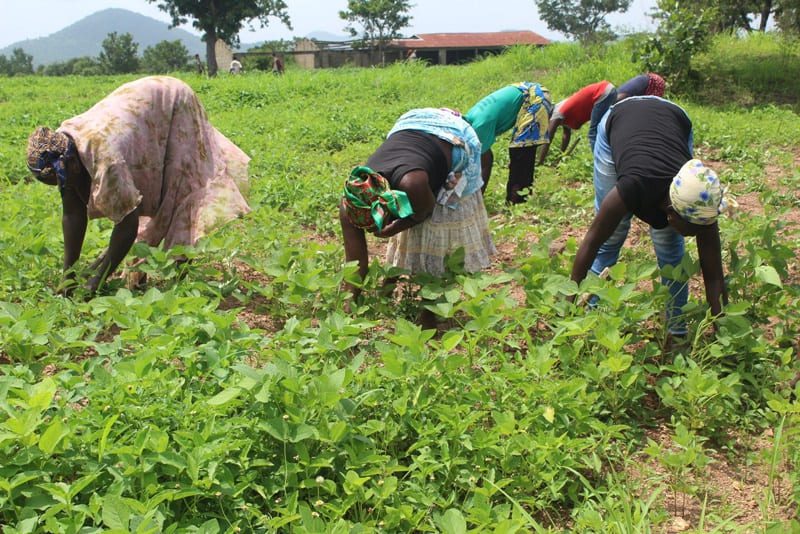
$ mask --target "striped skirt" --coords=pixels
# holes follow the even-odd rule
[[[460,247],[464,247],[465,257],[464,269],[468,272],[476,272],[486,268],[491,264],[491,256],[497,252],[489,231],[488,218],[483,201],[482,193],[479,191],[460,200],[457,209],[445,207],[437,203],[430,218],[424,222],[402,232],[391,238],[387,251],[386,261],[390,265],[410,271],[412,274],[425,273],[438,276],[444,274],[446,268],[445,257]]]

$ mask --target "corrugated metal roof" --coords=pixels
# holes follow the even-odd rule
[[[442,33],[418,34],[408,39],[397,39],[392,41],[390,45],[402,48],[414,48],[418,49],[437,48],[481,48],[504,47],[516,45],[543,45],[550,44],[549,40],[532,31],[506,31],[504,32],[467,33]]]

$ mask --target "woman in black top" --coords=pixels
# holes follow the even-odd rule
[[[594,154],[595,217],[576,255],[571,278],[577,282],[582,282],[590,268],[596,275],[616,262],[630,226],[632,214],[649,224],[659,267],[679,265],[684,255],[684,236],[696,236],[707,300],[714,315],[720,314],[727,299],[724,284],[717,216],[727,207],[724,191],[714,173],[692,157],[693,146],[692,123],[683,109],[671,102],[654,96],[628,98],[610,109],[599,124],[597,144]],[[667,313],[668,327],[672,335],[686,335],[686,327],[679,315],[688,298],[687,282],[662,277],[662,282],[668,286],[672,299]]]
[[[357,167],[346,183],[340,207],[340,219],[343,235],[346,261],[357,261],[361,278],[365,277],[368,270],[368,250],[365,232],[369,231],[379,238],[391,238],[387,252],[387,263],[411,272],[442,275],[446,268],[446,257],[462,246],[464,250],[464,269],[471,273],[488,267],[491,257],[496,251],[488,229],[488,220],[481,193],[480,143],[473,129],[458,113],[444,109],[425,108],[409,111],[399,119],[384,142],[367,161],[366,167]],[[423,317],[426,326],[430,326],[432,317]],[[350,287],[355,297],[361,292],[358,288]]]

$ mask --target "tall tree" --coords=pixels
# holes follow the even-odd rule
[[[291,25],[287,11],[287,6],[283,0],[148,0],[148,2],[157,4],[159,8],[171,15],[174,26],[186,23],[192,18],[194,27],[203,32],[203,39],[206,44],[206,53],[209,75],[214,76],[218,70],[215,49],[216,42],[219,38],[233,47],[239,44],[238,34],[246,23],[257,21],[262,28],[268,25],[269,17],[276,17],[291,30]]]
[[[10,74],[15,75],[34,74],[33,65],[32,63],[33,59],[32,55],[25,53],[24,49],[20,48],[14,48],[9,59]]]
[[[412,17],[407,14],[412,6],[408,0],[348,0],[348,9],[339,12],[340,18],[349,22],[345,29],[353,36],[360,36],[363,41],[371,46],[378,46],[382,63],[384,62],[384,50],[386,43],[390,40],[401,36],[399,31],[409,25]],[[356,24],[362,29],[357,29]]]
[[[672,86],[676,88],[685,88],[694,76],[691,67],[691,61],[693,56],[708,49],[712,39],[712,34],[709,30],[720,18],[717,8],[709,8],[700,4],[700,2],[669,0],[657,0],[657,5],[651,16],[658,22],[656,33],[649,35],[641,44],[641,48],[633,54],[642,64],[645,70],[659,73],[669,78]]]
[[[794,34],[796,35],[800,33],[800,0],[776,0],[776,5],[774,11],[776,24],[781,31]]]
[[[538,8],[540,18],[545,21],[549,29],[560,32],[583,43],[600,42],[611,39],[615,36],[604,17],[615,12],[626,12],[632,0],[535,0]]]
[[[145,71],[152,73],[164,73],[177,71],[186,69],[189,59],[189,52],[180,40],[170,41],[165,40],[145,49],[143,54],[142,63]]]
[[[135,71],[139,68],[138,49],[138,43],[133,41],[133,36],[129,33],[119,35],[115,32],[111,32],[102,43],[102,50],[98,57],[98,60],[104,72],[108,74],[117,74],[130,73]]]

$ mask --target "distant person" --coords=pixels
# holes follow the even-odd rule
[[[197,74],[201,75],[205,73],[205,66],[202,60],[201,59],[199,54],[195,54],[194,58],[195,62],[195,65]]]
[[[237,59],[239,58],[234,57],[230,64],[229,69],[229,73],[234,75],[238,75],[239,74],[243,71],[243,67],[241,62]]]
[[[28,139],[27,166],[40,182],[58,187],[63,207],[64,265],[66,281],[74,285],[74,265],[80,257],[88,220],[103,217],[115,222],[108,248],[94,263],[86,288],[93,294],[117,267],[137,240],[168,249],[177,245],[191,245],[215,227],[248,212],[249,207],[242,193],[247,187],[249,157],[211,125],[201,104],[190,87],[178,79],[162,76],[143,78],[123,85],[84,113],[63,122],[57,131],[39,126]]]
[[[284,64],[281,58],[277,54],[273,52],[272,54],[273,62],[272,72],[276,75],[282,75],[284,72]]]
[[[365,166],[355,168],[346,182],[340,205],[340,219],[343,235],[346,261],[357,261],[361,278],[367,276],[369,261],[365,232],[370,232],[380,238],[391,238],[387,251],[387,261],[390,265],[407,270],[412,274],[423,273],[441,277],[446,271],[446,257],[463,246],[464,254],[464,268],[470,273],[489,267],[491,257],[496,251],[488,226],[488,219],[481,192],[480,155],[479,141],[472,127],[455,112],[441,109],[426,108],[411,110],[400,117],[384,141],[368,159]],[[419,320],[426,328],[435,326],[435,316],[425,309]],[[349,287],[355,297],[361,292],[358,288]]]
[[[585,123],[589,123],[588,139],[590,148],[593,152],[597,133],[597,125],[610,106],[616,102],[617,92],[614,85],[607,81],[603,81],[588,85],[555,105],[548,127],[548,137],[552,141],[559,126],[563,126],[561,149],[562,153],[566,151],[569,145],[572,130],[578,129]],[[543,145],[539,158],[539,164],[543,163],[548,153],[550,144]]]
[[[549,143],[548,124],[553,109],[549,91],[538,83],[522,82],[501,88],[480,100],[464,115],[464,119],[473,126],[481,142],[481,167],[484,193],[491,175],[493,160],[492,147],[497,137],[513,127],[509,149],[509,175],[506,190],[506,203],[521,203],[526,201],[526,195],[521,192],[533,186],[533,180],[537,147]]]
[[[659,75],[655,73],[648,73],[636,76],[628,80],[617,89],[617,102],[632,96],[654,96],[663,97],[665,90],[665,80]]]
[[[407,61],[412,62],[410,61],[415,61],[417,58],[416,50],[414,49],[410,49],[407,54],[406,59]]]
[[[685,253],[683,236],[695,236],[707,299],[713,316],[720,314],[727,300],[724,284],[719,229],[716,218],[736,201],[726,197],[726,192],[714,172],[693,156],[692,122],[684,110],[672,102],[653,96],[627,98],[613,107],[600,122],[594,158],[595,217],[576,254],[571,275],[574,281],[581,282],[589,270],[597,274],[616,263],[622,246],[626,239],[633,214],[651,226],[650,231],[659,267],[680,265]],[[688,330],[681,318],[682,308],[688,301],[688,282],[662,277],[662,283],[668,288],[671,298],[667,312],[667,325],[671,336],[684,336]]]

